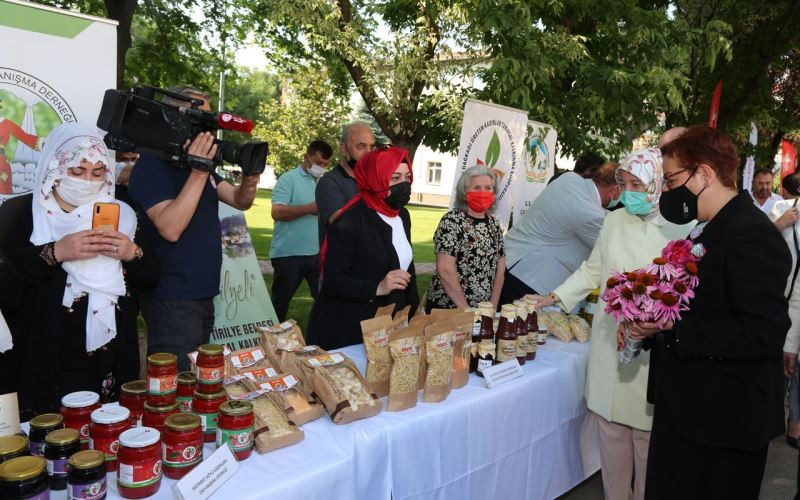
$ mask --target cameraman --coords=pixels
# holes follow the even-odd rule
[[[152,155],[142,154],[130,176],[128,192],[140,211],[140,219],[144,232],[154,244],[155,251],[161,260],[161,274],[159,284],[149,293],[142,297],[142,312],[148,328],[148,353],[169,352],[177,355],[179,371],[189,370],[189,361],[186,355],[196,349],[199,344],[208,342],[214,321],[213,297],[219,293],[219,280],[222,257],[220,227],[218,216],[218,200],[240,210],[247,210],[253,205],[259,176],[244,176],[241,185],[236,187],[225,181],[218,174],[189,168],[177,168]],[[212,160],[217,152],[213,134],[204,131],[187,144],[187,154]],[[193,88],[173,87],[171,91],[204,101],[201,110],[210,111],[208,94]],[[172,105],[186,103],[165,101]]]

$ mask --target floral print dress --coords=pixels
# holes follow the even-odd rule
[[[479,302],[490,301],[494,279],[496,275],[498,261],[505,255],[502,229],[496,217],[487,215],[484,219],[475,218],[458,209],[452,209],[443,216],[434,235],[434,253],[443,253],[455,257],[457,274],[461,287],[470,306],[475,308]],[[443,288],[438,270],[434,275],[427,294],[428,307],[437,308],[455,308],[455,305]]]

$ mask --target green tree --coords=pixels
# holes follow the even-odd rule
[[[270,71],[238,68],[236,72],[228,76],[226,80],[226,87],[225,110],[238,115],[243,116],[253,121],[264,121],[264,117],[261,113],[261,103],[276,101],[280,98],[280,76]]]
[[[256,125],[253,133],[254,137],[268,142],[270,151],[268,161],[274,168],[277,176],[299,165],[307,146],[311,141],[319,139],[328,142],[334,149],[338,143],[342,127],[347,120],[350,113],[348,96],[334,93],[327,80],[325,70],[319,67],[299,68],[285,76],[281,86],[282,94],[280,100],[267,100],[261,104],[261,118]]]

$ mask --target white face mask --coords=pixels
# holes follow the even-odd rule
[[[325,172],[325,168],[317,164],[312,164],[310,168],[309,166],[308,173],[313,177],[317,178],[321,177],[324,173]]]
[[[55,189],[61,199],[67,203],[76,207],[93,202],[105,183],[105,181],[89,181],[73,177],[62,177]]]

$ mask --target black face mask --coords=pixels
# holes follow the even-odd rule
[[[346,161],[347,165],[352,169],[355,169],[356,163],[357,165],[357,160],[353,159],[352,156],[351,151],[350,153],[349,148],[345,143],[345,148],[347,153],[350,158]]]
[[[410,201],[411,193],[411,183],[406,181],[390,186],[389,190],[390,194],[385,199],[386,204],[392,209],[397,210],[406,205]]]
[[[696,170],[680,187],[663,192],[659,200],[659,208],[661,215],[668,221],[680,225],[685,224],[698,218],[698,198],[705,189],[705,187],[696,195],[688,189],[686,185],[696,172]]]

